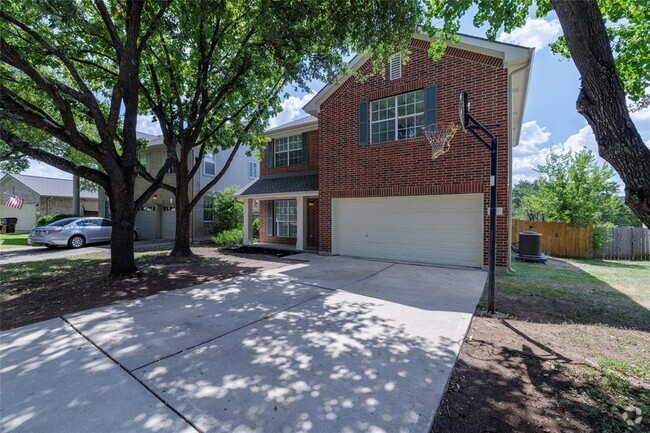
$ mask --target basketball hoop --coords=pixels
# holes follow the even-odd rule
[[[444,124],[440,123],[436,123],[423,127],[423,131],[431,146],[432,152],[431,158],[435,160],[442,155],[450,150],[450,143],[454,135],[458,131],[459,127],[453,123]]]

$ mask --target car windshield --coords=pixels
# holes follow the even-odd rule
[[[48,225],[53,226],[55,226],[60,227],[65,226],[75,221],[77,219],[75,218],[64,218],[66,219],[59,220]]]

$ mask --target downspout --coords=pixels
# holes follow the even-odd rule
[[[515,272],[511,265],[512,263],[512,251],[511,247],[512,243],[512,191],[513,187],[512,183],[513,175],[512,164],[514,143],[512,142],[513,138],[511,131],[511,124],[512,120],[510,114],[508,117],[508,133],[509,137],[508,156],[508,185],[508,229],[508,244],[507,248],[508,254],[507,272]],[[509,114],[512,106],[512,76],[521,71],[531,67],[533,57],[532,52],[525,64],[518,68],[508,72],[508,110]],[[523,120],[523,111],[522,113],[522,122]]]

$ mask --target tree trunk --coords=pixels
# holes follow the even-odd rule
[[[630,117],[626,101],[624,88],[617,72],[602,15],[596,1],[552,0],[553,6],[559,18],[570,53],[582,79],[581,89],[577,101],[577,109],[586,119],[595,135],[600,155],[613,166],[625,184],[625,202],[646,226],[650,226],[650,150],[643,141]]]
[[[137,268],[134,257],[134,229],[135,211],[133,203],[134,191],[134,182],[127,181],[120,184],[117,188],[113,188],[110,199],[111,218],[113,222],[111,240],[111,276],[121,276],[130,275],[136,272]]]
[[[190,245],[190,238],[191,216],[192,210],[189,205],[191,199],[189,195],[191,178],[189,177],[188,158],[191,151],[183,150],[183,144],[181,144],[181,149],[176,176],[177,181],[176,186],[175,202],[176,206],[176,224],[174,245],[170,254],[173,256],[192,256],[193,254]]]

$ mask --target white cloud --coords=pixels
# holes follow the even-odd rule
[[[545,127],[540,127],[537,123],[537,121],[531,121],[523,123],[522,127],[519,145],[515,148],[518,153],[532,153],[537,151],[539,146],[549,141],[551,134]]]
[[[301,109],[315,96],[315,92],[311,92],[301,97],[291,96],[283,101],[281,105],[283,110],[275,117],[270,120],[269,128],[275,127],[305,116],[307,114]]]
[[[154,135],[158,135],[162,134],[160,127],[158,122],[153,122],[153,117],[149,116],[139,115],[137,118],[137,122],[136,131],[144,133]]]
[[[561,25],[557,19],[548,20],[541,18],[529,18],[523,27],[515,29],[512,33],[503,33],[498,36],[497,40],[508,43],[512,43],[529,47],[533,47],[540,50],[548,46],[548,44],[555,41],[562,32]]]
[[[538,176],[533,175],[521,174],[513,174],[513,185],[514,185],[522,181],[531,181],[535,180]]]
[[[553,153],[558,154],[563,154],[569,152],[577,152],[586,149],[592,150],[597,157],[597,145],[591,127],[587,124],[576,133],[568,137],[564,142],[551,145],[548,144],[550,133],[545,128],[538,125],[536,121],[531,121],[522,125],[522,142],[527,143],[523,146],[517,146],[513,152],[513,180],[518,179],[530,180],[538,176],[534,169],[539,165],[545,163],[548,156]]]

